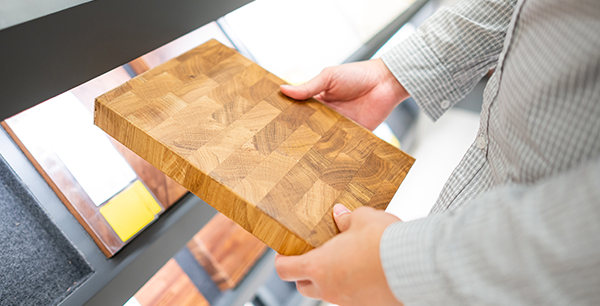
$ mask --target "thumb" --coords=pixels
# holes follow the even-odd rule
[[[305,100],[310,98],[318,94],[327,89],[328,82],[324,72],[317,76],[309,81],[303,84],[297,86],[285,85],[280,86],[281,91],[286,95],[294,99],[299,100]]]
[[[344,206],[341,204],[336,204],[333,209],[333,211],[334,219],[337,225],[338,229],[342,232],[346,231],[350,226],[350,216],[351,212]]]

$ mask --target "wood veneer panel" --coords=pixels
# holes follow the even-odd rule
[[[249,270],[262,255],[266,251],[267,247],[264,243],[250,234],[240,226],[221,214],[217,214],[199,231],[187,245],[187,246],[198,262],[202,265],[221,291],[235,287],[243,278]]]
[[[143,306],[165,306],[169,305],[188,306],[209,306],[208,302],[197,289],[193,283],[175,260],[171,259],[134,295],[137,301]]]
[[[162,171],[280,253],[288,255],[301,254],[319,246],[339,232],[331,215],[333,205],[340,202],[352,209],[366,204],[384,209],[414,161],[412,157],[379,139],[367,130],[313,99],[297,102],[282,95],[278,85],[286,83],[217,41],[212,40],[139,76],[97,98],[95,105],[95,124]]]

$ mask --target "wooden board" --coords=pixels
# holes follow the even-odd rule
[[[217,286],[222,290],[233,288],[239,283],[250,269],[266,250],[267,246],[238,225],[221,214],[217,214],[199,231],[187,245],[188,248],[197,260],[205,269]]]
[[[169,305],[188,306],[209,306],[208,302],[197,289],[193,283],[175,260],[171,258],[134,296],[141,306],[165,306]]]
[[[97,98],[95,105],[95,124],[136,153],[280,253],[288,255],[301,254],[321,245],[339,232],[332,218],[333,204],[341,203],[352,209],[365,205],[384,210],[415,160],[411,157],[376,137],[369,131],[313,99],[298,102],[285,97],[279,90],[279,85],[286,83],[217,41],[212,40],[137,77]]]
[[[233,288],[239,283],[254,264],[266,251],[267,246],[238,225],[221,214],[218,214],[206,225],[188,242],[187,247],[221,290]],[[214,22],[203,27],[155,50],[129,63],[133,71],[139,75],[197,46],[199,42],[206,42],[221,31]],[[121,145],[126,150],[130,151]]]

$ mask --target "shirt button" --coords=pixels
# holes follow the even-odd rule
[[[450,102],[448,100],[444,100],[440,102],[440,106],[442,109],[446,109],[450,106]]]
[[[478,148],[483,150],[484,148],[485,150],[486,144],[486,139],[483,137],[478,137],[476,141],[476,144]]]

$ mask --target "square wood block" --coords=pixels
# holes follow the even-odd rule
[[[281,254],[290,255],[301,254],[321,245],[339,232],[333,220],[332,207],[341,202],[351,210],[364,205],[384,210],[414,162],[412,157],[375,136],[371,132],[316,100],[296,101],[284,96],[278,87],[285,82],[216,40],[212,40],[140,75],[95,99],[94,123],[160,170]]]

